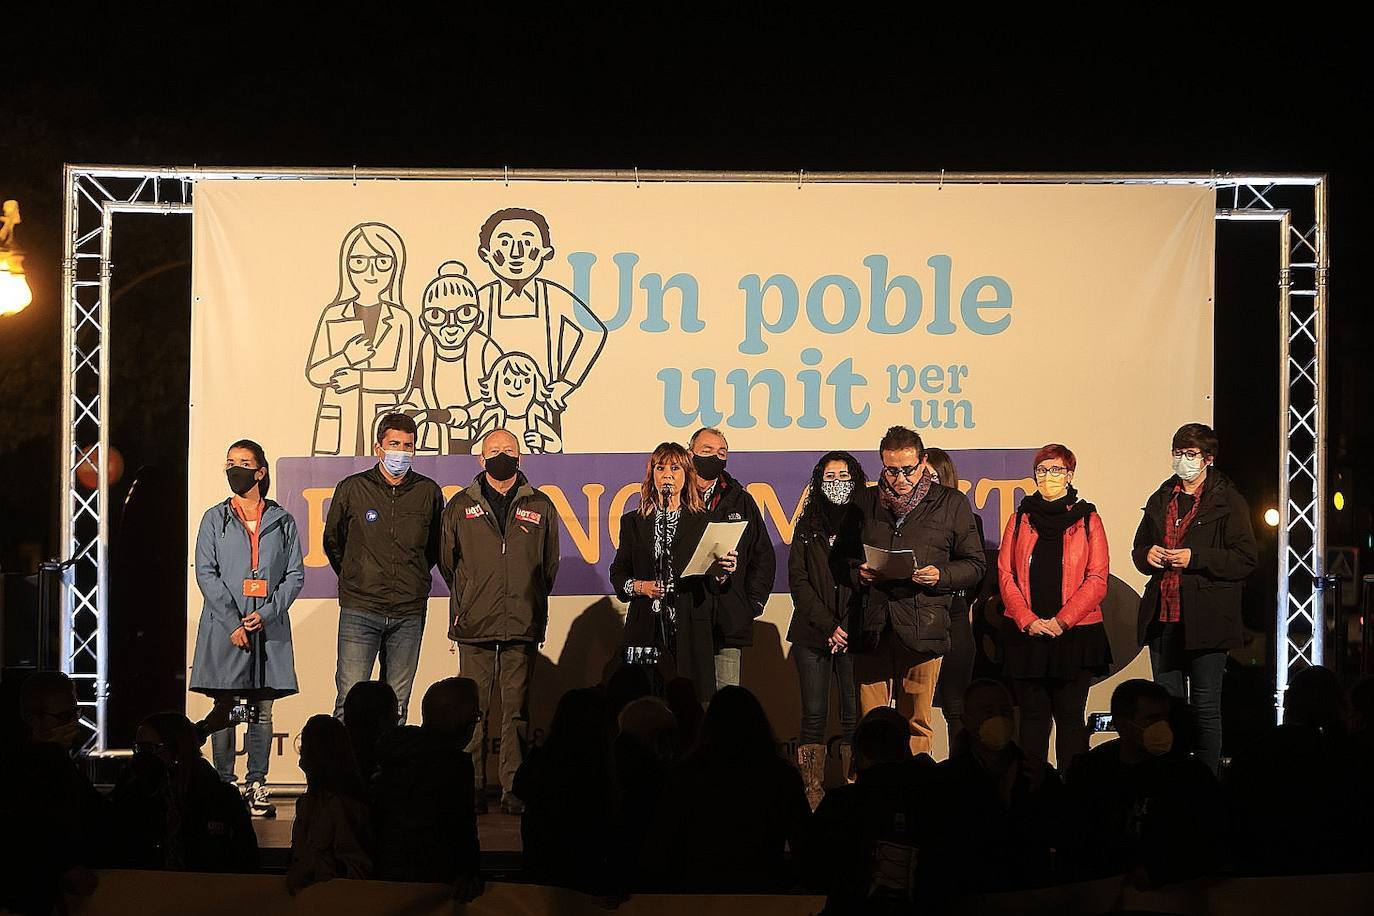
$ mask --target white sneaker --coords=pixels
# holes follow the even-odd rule
[[[245,787],[245,796],[250,814],[255,817],[271,818],[275,817],[275,807],[270,801],[267,786],[261,782],[252,782]]]

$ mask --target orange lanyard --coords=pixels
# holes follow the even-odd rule
[[[251,553],[252,575],[256,576],[259,566],[259,537],[262,524],[262,519],[265,512],[265,501],[259,501],[256,517],[249,518],[244,511],[236,501],[231,501],[236,515],[243,525],[249,536]],[[247,523],[254,522],[252,526]]]

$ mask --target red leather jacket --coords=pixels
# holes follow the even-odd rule
[[[1055,618],[1066,629],[1083,624],[1101,623],[1102,619],[1100,606],[1106,594],[1110,564],[1108,544],[1101,518],[1093,512],[1083,520],[1073,524],[1064,533],[1063,562],[1063,606]],[[998,565],[1000,593],[1004,604],[1004,614],[1023,630],[1038,617],[1031,608],[1029,586],[1031,555],[1039,536],[1028,520],[1015,513],[1009,520],[1001,542]]]

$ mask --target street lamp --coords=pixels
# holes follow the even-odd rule
[[[19,313],[32,302],[32,292],[28,284],[23,268],[24,254],[17,241],[16,227],[21,221],[18,202],[14,200],[6,200],[0,210],[0,317]]]

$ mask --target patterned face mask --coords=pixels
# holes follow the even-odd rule
[[[829,501],[837,505],[843,505],[849,503],[853,490],[853,481],[845,480],[832,480],[830,481],[822,481],[821,486],[822,493]]]

